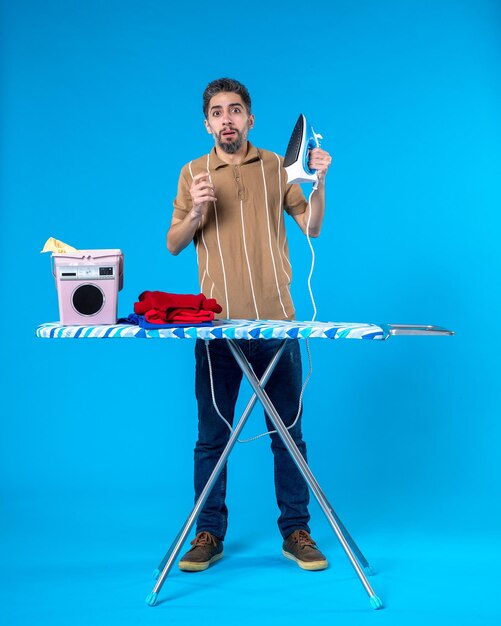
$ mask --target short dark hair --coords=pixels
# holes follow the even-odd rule
[[[240,95],[249,115],[251,112],[251,99],[247,88],[237,80],[228,78],[221,78],[210,82],[205,89],[203,95],[203,112],[205,117],[207,118],[209,106],[211,98],[219,93],[224,92],[235,93]]]

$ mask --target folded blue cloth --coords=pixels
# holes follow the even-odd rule
[[[185,323],[156,324],[149,323],[144,316],[134,313],[130,313],[127,318],[121,318],[117,320],[117,324],[130,324],[137,325],[144,329],[151,329],[174,328],[178,327],[207,326],[213,326],[213,322]]]

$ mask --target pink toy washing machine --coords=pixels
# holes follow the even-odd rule
[[[123,253],[118,249],[101,250],[82,250],[66,253],[52,253],[53,269],[58,295],[60,323],[64,325],[84,325],[115,324],[117,320],[118,292],[123,286]]]

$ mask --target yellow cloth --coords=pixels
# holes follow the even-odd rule
[[[49,252],[53,252],[61,254],[71,252],[77,251],[77,249],[67,244],[52,237],[50,237],[46,242],[41,252],[42,253]]]

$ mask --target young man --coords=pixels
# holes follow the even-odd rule
[[[167,235],[167,248],[175,256],[193,241],[196,247],[199,269],[200,289],[207,297],[216,298],[223,310],[219,317],[239,319],[294,319],[295,314],[289,288],[292,274],[288,253],[283,211],[292,216],[302,230],[306,233],[309,210],[300,186],[288,184],[282,158],[274,153],[254,147],[247,139],[254,123],[249,92],[239,81],[223,78],[210,83],[202,94],[206,131],[213,136],[215,145],[211,152],[188,163],[181,170],[171,226]],[[200,495],[229,438],[229,430],[214,408],[208,367],[212,368],[215,399],[221,413],[231,425],[242,373],[224,340],[211,340],[207,347],[201,339],[196,342],[196,395],[198,403],[198,438],[195,450],[195,500]],[[329,564],[310,536],[308,507],[309,495],[307,485],[278,435],[274,433],[271,437],[274,464],[276,493],[280,514],[278,525],[284,540],[282,553],[306,570],[324,569]],[[228,513],[225,503],[226,471],[225,465],[197,521],[197,533],[190,550],[180,559],[179,568],[186,571],[202,571],[222,556]],[[299,413],[302,378],[300,351],[297,339],[289,341],[265,389],[286,426],[292,425]],[[325,177],[332,158],[320,148],[310,151],[309,167],[318,171],[319,184],[311,199],[310,237],[319,236],[324,213]],[[241,340],[241,345],[257,377],[261,378],[278,347],[280,340]],[[301,431],[301,415],[289,432],[306,460],[306,448]],[[267,430],[273,429],[266,415]]]

